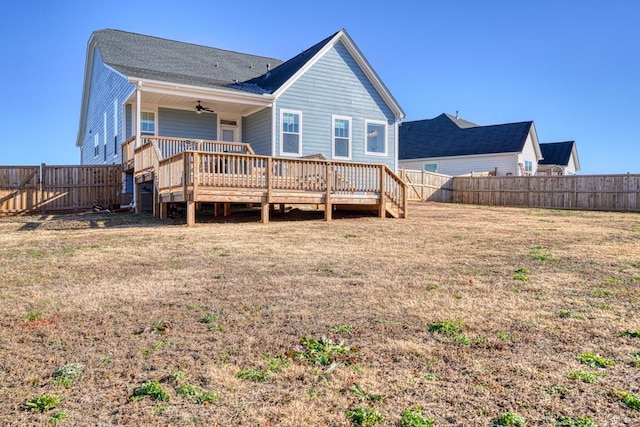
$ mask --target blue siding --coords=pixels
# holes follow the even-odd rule
[[[243,131],[242,142],[246,142],[249,143],[256,154],[269,156],[273,155],[272,150],[272,108],[266,108],[251,115],[243,118]]]
[[[82,150],[81,164],[109,164],[121,162],[121,151],[120,146],[124,140],[122,129],[123,117],[122,104],[135,87],[124,77],[105,65],[101,57],[98,47],[95,47],[87,110],[86,125]],[[107,150],[106,163],[103,143],[104,139],[104,112],[107,112],[107,125],[106,146]],[[114,103],[117,99],[118,104],[117,135],[114,135]],[[94,144],[94,137],[97,133],[99,137],[99,152],[95,155]],[[117,153],[115,156],[113,151],[114,137],[117,138]]]
[[[279,123],[281,108],[302,111],[302,156],[321,153],[331,160],[332,122],[332,115],[348,116],[352,118],[352,162],[383,163],[395,170],[395,118],[393,113],[345,47],[339,42],[278,98],[276,105],[276,119]],[[387,156],[365,155],[365,120],[382,121],[387,123]],[[280,151],[280,123],[276,128],[276,156]]]
[[[179,137],[193,139],[200,139],[217,140],[217,115],[208,113],[198,114],[193,111],[180,110],[165,108],[158,108],[158,136],[173,137]]]

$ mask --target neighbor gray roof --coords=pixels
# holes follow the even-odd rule
[[[447,114],[442,114],[432,119],[405,122],[400,125],[399,132],[399,160],[412,159],[456,156],[521,152],[533,125],[532,121],[485,126],[480,126]]]
[[[117,30],[105,29],[92,33],[104,62],[126,76],[182,84],[205,87],[228,86],[237,82],[243,82],[265,74],[268,66],[272,69],[284,62],[277,59],[241,53]]]
[[[551,165],[568,166],[570,157],[576,141],[563,141],[565,142],[545,143],[541,143],[540,148],[542,153],[543,159],[538,162],[541,165]]]

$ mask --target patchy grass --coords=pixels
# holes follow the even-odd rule
[[[595,425],[640,425],[640,411],[633,408],[638,395],[640,303],[638,245],[637,214],[496,208],[428,203],[411,205],[407,221],[352,216],[327,223],[294,212],[290,220],[261,225],[258,216],[229,217],[189,228],[175,220],[160,221],[144,214],[89,214],[0,218],[0,264],[9,266],[0,277],[0,425],[178,425],[343,426],[490,426],[507,410],[516,412],[531,425],[590,427],[584,415]],[[54,374],[72,361],[85,369],[65,387]],[[592,368],[576,358],[587,353],[617,362],[612,367]],[[526,280],[513,280],[518,268],[527,268]],[[40,396],[57,396],[57,404]]]

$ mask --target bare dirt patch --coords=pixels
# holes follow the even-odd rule
[[[59,425],[171,425],[350,426],[354,421],[347,412],[361,407],[378,411],[384,419],[379,425],[398,426],[403,412],[418,405],[437,426],[490,426],[505,412],[517,412],[532,426],[554,426],[557,419],[588,417],[600,426],[640,426],[640,411],[622,402],[619,391],[640,395],[640,310],[640,216],[636,214],[499,208],[438,204],[413,204],[407,220],[383,220],[367,217],[339,219],[328,224],[318,219],[278,221],[265,225],[246,217],[226,223],[206,223],[189,229],[177,221],[160,221],[145,215],[103,214],[0,218],[0,425],[39,425],[59,416]],[[60,396],[61,403],[40,413],[30,409],[43,394]],[[55,374],[67,365],[81,366],[81,374],[63,386]],[[588,352],[615,362],[606,368],[591,367],[579,359]],[[588,382],[575,372],[591,373],[598,381]]]

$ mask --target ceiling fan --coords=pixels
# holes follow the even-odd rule
[[[195,108],[197,114],[201,114],[203,112],[214,113],[214,109],[213,111],[211,108],[201,105],[201,101],[198,100],[196,105]]]

